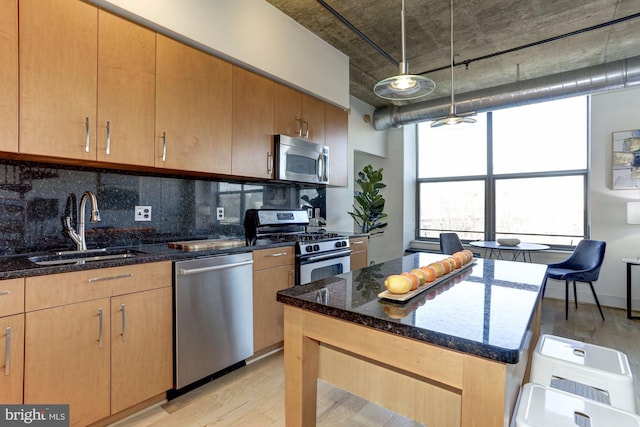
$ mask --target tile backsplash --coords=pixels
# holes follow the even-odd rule
[[[101,247],[125,246],[201,238],[232,237],[244,237],[243,219],[245,210],[252,208],[298,208],[307,206],[321,209],[321,216],[326,217],[325,188],[300,187],[296,184],[239,182],[125,172],[111,170],[0,160],[0,255],[6,255],[55,249],[74,250],[75,245],[63,229],[62,219],[71,208],[69,195],[74,194],[78,205],[84,191],[92,191],[97,197],[101,221],[93,223],[88,221],[90,214],[88,202],[85,210],[87,247]],[[151,221],[134,221],[136,206],[151,206]],[[218,221],[216,213],[218,207],[224,207],[224,219]]]

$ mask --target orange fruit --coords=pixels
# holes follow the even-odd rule
[[[418,276],[416,274],[407,272],[402,272],[401,275],[410,279],[411,281],[411,289],[409,290],[413,290],[417,289],[420,284],[420,280]]]
[[[425,283],[432,282],[437,278],[437,273],[434,267],[428,266],[422,266],[424,267],[420,267],[420,270],[424,272],[426,276],[426,280]]]
[[[462,260],[462,261],[464,265],[467,261],[468,263],[468,258],[467,254],[462,251],[458,251],[460,252],[457,252],[452,255],[453,257],[460,256]]]
[[[440,261],[440,262],[444,264],[448,264],[449,265],[449,269],[445,272],[448,273],[449,273],[455,269],[456,267],[455,261],[449,258],[446,258]],[[446,265],[445,266],[446,268]]]
[[[454,255],[449,258],[454,261],[456,269],[461,268],[463,264],[464,264],[466,259],[459,255],[458,256]]]
[[[420,283],[420,285],[422,285],[426,282],[427,278],[426,272],[418,268],[419,269],[413,269],[409,272],[414,274],[419,277]]]
[[[436,273],[436,277],[440,277],[444,275],[446,271],[445,265],[439,262],[434,263],[430,264],[429,263],[428,267],[432,267],[435,271]]]

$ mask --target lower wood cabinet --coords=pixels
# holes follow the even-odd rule
[[[295,271],[294,262],[295,250],[294,246],[284,247],[254,251],[253,295],[254,307],[254,353],[258,353],[282,342],[284,337],[283,328],[284,317],[282,304],[275,299],[277,291],[293,286],[295,282]]]
[[[10,316],[0,318],[0,401],[4,404],[19,404],[23,403],[23,373],[24,351],[24,313]]]
[[[104,298],[86,302],[67,305],[50,309],[26,313],[24,398],[26,404],[70,404],[71,425],[87,425],[110,415],[110,341],[109,336],[110,298]]]
[[[111,298],[111,413],[113,414],[152,397],[169,389],[172,385],[172,318],[171,314],[172,300],[172,291],[170,287],[162,288]]]
[[[364,268],[368,266],[368,236],[352,238],[350,240],[350,247],[352,251],[350,258],[350,264],[351,271],[355,271]]]
[[[100,420],[150,398],[160,395],[172,387],[172,319],[171,262],[162,262],[26,278],[25,286],[26,326],[25,331],[24,404],[70,404],[71,426],[83,426]]]
[[[23,404],[23,374],[24,352],[24,279],[0,280],[0,403],[9,404]]]

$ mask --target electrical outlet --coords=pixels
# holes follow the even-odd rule
[[[224,220],[224,207],[217,207],[216,210],[216,214],[217,220]]]
[[[150,206],[135,206],[135,221],[151,221],[151,217],[152,207]]]

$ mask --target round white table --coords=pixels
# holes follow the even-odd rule
[[[631,277],[631,267],[634,265],[640,265],[640,257],[635,257],[631,258],[623,258],[622,261],[626,264],[627,294],[627,319],[640,319],[640,316],[636,316],[632,315],[632,309],[631,305],[632,299],[632,290],[631,286],[632,282]]]
[[[512,261],[517,261],[521,255],[523,262],[532,262],[531,252],[546,250],[550,248],[549,246],[541,244],[522,242],[514,246],[501,245],[495,241],[472,241],[468,243],[475,247],[481,248],[485,250],[485,257],[489,258],[493,258],[495,253],[495,258],[502,260],[502,251],[512,251]],[[528,255],[528,261],[527,258],[527,253]]]

